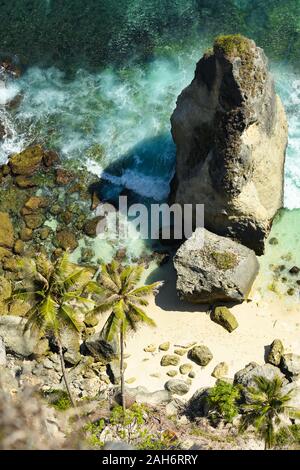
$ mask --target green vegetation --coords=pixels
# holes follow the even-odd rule
[[[280,429],[275,436],[275,440],[274,447],[281,448],[293,445],[296,449],[300,449],[300,425],[294,424],[293,424],[289,426],[285,426],[281,428]]]
[[[103,335],[109,342],[119,335],[120,355],[121,389],[122,404],[124,412],[126,407],[125,398],[124,369],[124,343],[125,337],[128,331],[136,331],[139,324],[144,323],[150,326],[155,326],[155,322],[149,317],[141,307],[147,306],[148,302],[147,297],[156,292],[161,283],[154,283],[150,285],[138,287],[144,268],[141,266],[122,266],[116,260],[107,265],[102,265],[102,271],[98,279],[98,284],[103,293],[103,295],[93,312],[95,314],[101,313],[111,309],[112,311],[103,329]]]
[[[236,56],[243,58],[249,54],[250,50],[250,41],[246,38],[239,34],[232,35],[221,35],[216,38],[214,42],[214,52],[220,51],[229,57]]]
[[[255,386],[247,389],[247,403],[241,406],[243,414],[241,429],[242,432],[250,426],[253,426],[265,443],[265,449],[269,449],[275,446],[276,440],[276,432],[283,426],[282,421],[283,416],[288,417],[296,417],[300,415],[296,410],[288,405],[291,398],[292,391],[285,393],[282,390],[283,383],[279,377],[275,377],[272,381],[262,377],[255,377]]]
[[[232,422],[235,416],[237,416],[239,412],[239,401],[241,397],[241,388],[232,384],[222,380],[218,380],[215,386],[209,390],[209,393],[206,399],[209,407],[209,417],[212,423],[216,424],[223,419],[226,422]]]
[[[46,399],[56,410],[60,411],[64,411],[68,409],[72,406],[68,393],[62,390],[50,390],[44,394]]]
[[[61,339],[61,330],[68,328],[79,332],[83,329],[83,324],[77,312],[91,301],[82,295],[90,280],[90,273],[69,262],[68,255],[66,252],[63,257],[59,258],[53,265],[46,257],[40,255],[37,259],[35,264],[25,260],[19,267],[27,272],[27,285],[19,289],[15,290],[10,300],[19,299],[30,302],[32,306],[26,315],[27,319],[24,332],[31,329],[35,329],[42,335],[49,334],[53,336],[56,341],[58,346],[61,363],[62,372],[66,388],[72,405],[75,406],[75,402],[72,396],[66,373],[63,351],[63,345]],[[72,303],[76,302],[76,308]]]
[[[124,412],[123,407],[119,406],[114,407],[108,420],[102,419],[95,423],[89,424],[86,428],[88,439],[88,443],[93,447],[102,448],[104,443],[101,439],[101,433],[105,433],[105,429],[114,436],[114,440],[121,440],[133,446],[138,450],[159,450],[176,449],[179,445],[175,435],[171,431],[153,432],[149,431],[148,423],[151,418],[151,410],[144,405],[135,404]]]
[[[211,253],[211,254],[213,261],[218,269],[219,269],[225,270],[232,269],[237,266],[238,262],[237,256],[234,253],[230,252],[217,252],[215,251]]]

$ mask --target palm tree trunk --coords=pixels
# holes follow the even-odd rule
[[[60,338],[57,338],[59,350],[59,354],[61,363],[61,367],[64,381],[67,391],[68,395],[69,395],[70,401],[73,407],[76,407],[75,401],[73,397],[71,392],[69,383],[67,377],[64,359],[63,354],[62,344]]]
[[[123,323],[121,324],[120,333],[120,365],[121,385],[121,399],[124,416],[125,416],[126,408],[125,388],[124,368],[124,340],[123,327]]]

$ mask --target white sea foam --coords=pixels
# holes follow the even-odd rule
[[[67,80],[62,72],[54,68],[42,69],[36,67],[29,69],[21,79],[13,83],[5,90],[0,90],[0,118],[9,132],[0,146],[0,161],[4,161],[10,153],[20,150],[33,141],[39,141],[50,147],[57,147],[64,158],[74,161],[77,167],[84,165],[92,172],[109,180],[116,184],[132,189],[142,195],[159,200],[166,197],[169,189],[169,182],[173,172],[175,150],[170,135],[170,116],[179,93],[192,79],[196,61],[202,53],[195,48],[192,53],[171,56],[167,59],[158,59],[143,67],[138,66],[116,72],[110,68],[98,73],[89,73],[80,69],[73,80]],[[289,208],[300,208],[300,79],[294,72],[283,67],[273,67],[278,91],[284,102],[289,120],[289,144],[287,154],[285,173],[285,205]],[[18,111],[14,114],[8,113],[1,104],[14,97],[20,90],[23,94],[23,100]],[[117,171],[111,165],[120,162],[120,167]]]

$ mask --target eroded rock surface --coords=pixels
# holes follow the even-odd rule
[[[262,49],[256,46],[254,42],[241,36],[223,36],[216,39],[213,49],[207,52],[198,63],[193,81],[178,97],[176,108],[171,119],[173,136],[177,149],[176,173],[172,182],[171,201],[180,203],[205,204],[205,227],[216,233],[236,239],[259,254],[264,252],[264,241],[270,230],[272,221],[283,200],[283,180],[285,153],[287,142],[287,120],[281,101],[275,92],[273,80],[268,70],[268,61]]]

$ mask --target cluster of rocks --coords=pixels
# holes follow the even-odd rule
[[[252,362],[248,364],[242,369],[236,372],[233,378],[227,377],[228,369],[225,363],[220,363],[217,367],[224,365],[224,374],[215,378],[221,379],[233,384],[242,386],[244,398],[247,402],[247,389],[250,387],[255,387],[255,377],[262,377],[268,380],[272,380],[276,377],[280,378],[282,382],[282,393],[285,394],[291,392],[291,398],[288,405],[298,410],[300,407],[300,355],[292,353],[285,353],[283,344],[280,339],[275,339],[267,349],[266,363],[262,365]],[[210,388],[201,388],[193,395],[186,405],[187,413],[194,416],[206,416],[209,410],[205,399],[209,392]]]
[[[31,332],[24,333],[24,318],[15,316],[5,315],[0,317],[0,358],[1,384],[9,393],[19,388],[23,388],[27,385],[36,386],[42,391],[57,390],[64,390],[64,384],[62,378],[61,365],[56,345],[52,343],[52,338],[42,337],[37,333]],[[91,398],[108,393],[112,385],[108,371],[108,364],[111,358],[106,354],[100,355],[100,348],[97,355],[88,355],[89,336],[83,341],[71,331],[63,331],[64,356],[67,367],[67,374],[74,396],[80,398],[86,397]]]
[[[169,352],[170,346],[170,342],[165,342],[156,347],[156,345],[152,344],[144,348],[144,351],[153,354],[157,352],[163,353],[160,359],[160,367],[167,368],[166,375],[171,378],[165,383],[165,389],[172,395],[177,395],[181,396],[188,393],[192,384],[192,380],[196,378],[196,372],[195,367],[205,368],[211,361],[213,359],[213,355],[209,348],[206,345],[202,344],[191,343],[185,346],[174,346],[174,350],[173,353]],[[215,366],[211,375],[216,378],[226,377],[228,373],[228,366],[224,361]],[[187,362],[183,362],[185,355],[187,358]],[[167,352],[169,354],[163,354]]]
[[[197,65],[193,81],[179,96],[171,120],[173,138],[177,147],[176,170],[171,187],[170,201],[182,204],[203,204],[205,229],[199,229],[181,246],[173,261],[178,275],[177,288],[180,297],[191,302],[202,303],[221,301],[241,301],[246,299],[258,271],[258,264],[255,254],[260,255],[264,252],[265,241],[270,231],[273,219],[283,203],[283,186],[285,154],[288,134],[286,116],[280,99],[276,94],[265,54],[253,41],[239,35],[217,37],[212,49],[205,53]]]

